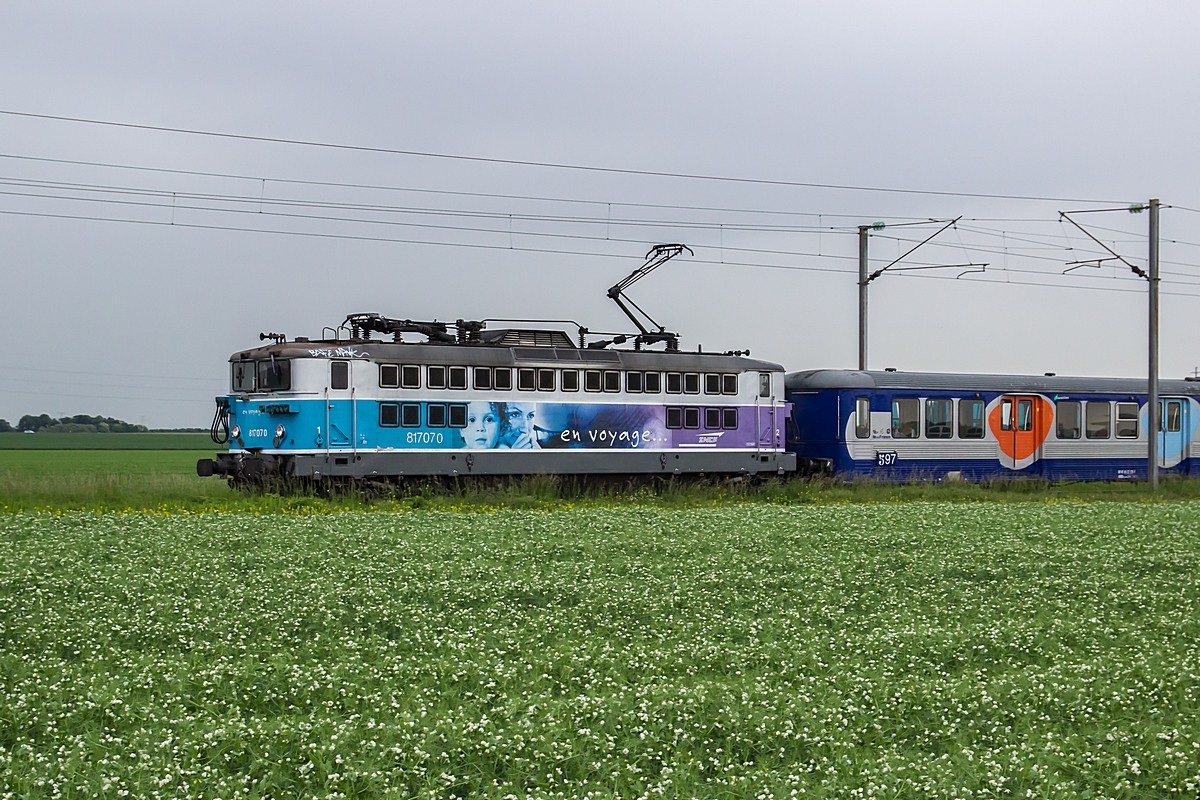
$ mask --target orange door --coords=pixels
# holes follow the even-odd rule
[[[1002,397],[992,413],[989,422],[999,446],[1001,463],[1008,468],[1023,469],[1032,466],[1035,473],[1041,474],[1041,449],[1048,433],[1052,419],[1052,412],[1047,401],[1037,396],[1009,395]]]

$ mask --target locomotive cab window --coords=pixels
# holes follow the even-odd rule
[[[728,395],[736,395],[738,392],[738,374],[724,374],[722,377],[722,393]]]
[[[246,393],[253,392],[255,387],[255,363],[252,361],[244,361],[231,363],[231,388],[234,393]]]
[[[499,391],[510,391],[512,388],[512,373],[511,368],[495,368],[492,373],[493,389]]]
[[[446,368],[443,366],[429,366],[427,369],[427,387],[430,389],[446,389]]]
[[[579,371],[574,369],[565,369],[561,371],[561,387],[562,391],[571,392],[575,392],[579,391]]]
[[[455,390],[465,390],[467,387],[467,371],[466,367],[460,366],[452,366],[448,368],[449,388]]]
[[[536,370],[532,368],[519,368],[518,373],[517,389],[521,391],[536,391]]]
[[[920,432],[920,401],[916,398],[897,398],[892,401],[891,426],[891,434],[894,439],[912,439],[919,438]]]
[[[771,374],[766,372],[761,372],[759,375],[759,397],[771,397]]]
[[[643,372],[627,371],[625,376],[626,384],[626,391],[633,393],[641,393],[643,390]]]
[[[953,434],[952,399],[927,399],[925,410],[925,436],[929,439],[951,439]]]
[[[855,400],[855,438],[864,439],[870,438],[871,433],[870,418],[870,405],[868,397],[857,397]]]
[[[539,391],[554,391],[555,387],[555,369],[539,369],[537,377],[538,383],[537,387]]]
[[[960,439],[983,439],[985,435],[984,419],[985,411],[985,405],[982,399],[960,399],[959,408],[958,434]]]
[[[415,389],[420,388],[420,367],[416,365],[403,365],[401,372],[401,387],[407,389]]]
[[[379,386],[382,388],[399,388],[400,384],[400,370],[399,365],[393,364],[379,364]]]
[[[1132,402],[1116,403],[1116,438],[1133,439],[1138,438],[1138,418],[1139,407],[1137,403]]]
[[[1055,413],[1056,419],[1057,439],[1066,440],[1080,439],[1082,434],[1082,405],[1080,401],[1057,401]]]
[[[706,394],[721,394],[721,380],[722,376],[719,374],[705,374],[704,379],[704,389]]]
[[[491,368],[485,367],[475,367],[473,370],[473,385],[476,390],[490,390],[492,387],[492,373]]]
[[[677,394],[682,393],[682,374],[677,372],[668,372],[666,375],[666,389],[667,393]]]
[[[584,388],[586,392],[600,392],[602,389],[602,379],[600,370],[586,370]]]
[[[661,393],[661,373],[655,372],[645,372],[643,379],[643,391],[646,393]]]
[[[345,361],[330,361],[330,381],[329,388],[336,390],[344,390],[349,388],[349,363]]]
[[[683,378],[683,385],[684,393],[693,394],[698,394],[700,391],[700,375],[697,373],[684,373]]]
[[[1086,426],[1085,433],[1087,439],[1110,439],[1111,423],[1111,408],[1109,402],[1088,401],[1085,407]]]

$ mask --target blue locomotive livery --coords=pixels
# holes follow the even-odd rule
[[[793,407],[786,428],[787,449],[796,455],[801,470],[821,471],[845,477],[884,480],[983,480],[1027,475],[1052,480],[1099,480],[1144,479],[1148,472],[1147,381],[1135,379],[916,373],[888,371],[815,370],[788,374],[785,395]],[[1158,463],[1163,474],[1190,475],[1200,468],[1195,442],[1200,416],[1200,382],[1160,381]]]

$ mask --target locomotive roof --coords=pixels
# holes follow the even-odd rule
[[[783,371],[781,364],[741,356],[718,353],[679,352],[563,347],[505,347],[427,343],[398,343],[367,340],[341,341],[307,341],[278,343],[235,353],[229,358],[231,362],[264,358],[307,358],[358,359],[396,363],[483,366],[549,366],[609,369],[647,369],[669,371],[720,372],[741,371]]]
[[[971,374],[822,369],[789,373],[784,383],[788,391],[811,391],[823,389],[905,389],[918,390],[1024,392],[1050,393],[1143,394],[1147,392],[1147,380],[1134,378],[1031,376],[988,374]],[[1200,381],[1159,380],[1159,395],[1200,395]]]

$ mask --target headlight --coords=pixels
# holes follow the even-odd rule
[[[273,446],[276,448],[280,447],[286,435],[286,427],[282,424],[278,424],[275,430],[275,436],[273,442]]]
[[[231,436],[235,439],[240,439],[241,435],[240,426],[235,424],[230,431]]]

